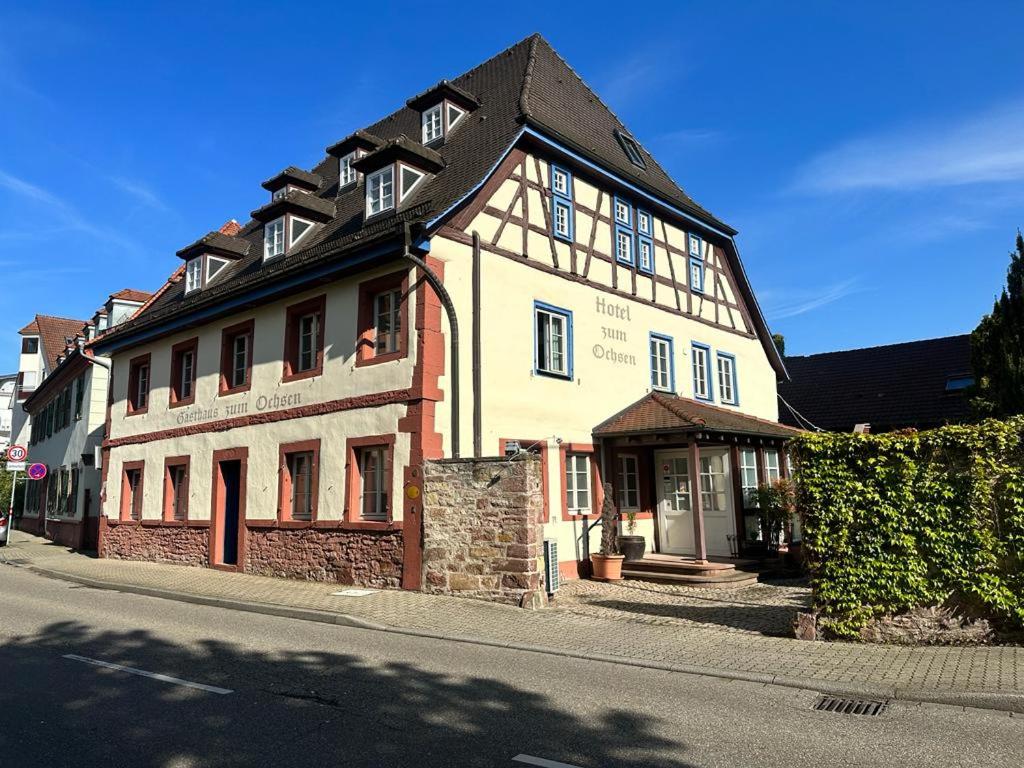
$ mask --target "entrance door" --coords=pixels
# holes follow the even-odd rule
[[[728,449],[700,449],[700,484],[706,546],[708,555],[731,556],[729,537],[735,534],[735,516],[733,510]]]
[[[222,460],[218,464],[219,481],[216,490],[218,494],[213,538],[214,552],[213,563],[217,565],[236,566],[238,562],[238,542],[241,496],[241,460]]]
[[[695,551],[690,486],[689,461],[687,450],[657,452],[655,457],[657,475],[658,501],[659,548],[661,552],[673,554],[694,555]]]

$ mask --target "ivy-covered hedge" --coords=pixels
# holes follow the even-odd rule
[[[802,522],[804,546],[811,569],[814,605],[819,614],[819,627],[833,636],[854,637],[872,617],[903,612],[918,606],[948,605],[1019,629],[1024,625],[1024,416],[1004,422],[989,420],[977,425],[951,426],[929,431],[866,435],[825,433],[804,435],[792,443],[798,504]]]

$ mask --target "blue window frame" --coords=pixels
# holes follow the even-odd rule
[[[573,207],[571,203],[561,198],[553,197],[552,214],[552,227],[554,236],[559,239],[569,242],[573,242],[574,238],[574,222]]]
[[[654,272],[654,245],[652,239],[644,235],[637,235],[637,267],[639,271],[652,276]]]
[[[694,399],[712,402],[714,399],[712,373],[711,367],[712,363],[711,349],[708,345],[691,340],[691,356]]]
[[[699,235],[691,233],[688,236],[688,252],[690,256],[694,258],[703,259],[703,242]]]
[[[628,227],[632,227],[632,207],[630,203],[616,195],[613,200],[613,218],[616,223]]]
[[[692,291],[699,293],[704,293],[704,264],[703,260],[691,257],[689,261],[690,269],[690,286]]]
[[[638,208],[636,212],[637,222],[637,231],[641,234],[649,236],[653,236],[653,218],[649,212]]]
[[[672,337],[652,332],[649,335],[649,354],[651,377],[651,389],[675,393],[674,348],[674,343]]]
[[[614,248],[616,261],[622,264],[632,266],[634,263],[634,235],[632,229],[624,226],[616,226],[615,231],[615,241]]]
[[[553,195],[569,201],[573,201],[573,178],[571,173],[567,169],[551,163],[550,168],[550,186]]]
[[[716,355],[716,368],[719,391],[719,398],[721,403],[734,406],[739,405],[738,381],[735,356],[733,354],[719,351]]]
[[[573,342],[572,311],[538,301],[534,301],[534,374],[571,380],[573,376]]]

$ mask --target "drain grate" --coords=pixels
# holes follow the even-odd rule
[[[813,710],[844,714],[867,716],[877,716],[885,712],[888,706],[888,701],[852,699],[823,695],[818,698],[813,707]]]

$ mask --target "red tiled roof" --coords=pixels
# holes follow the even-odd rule
[[[111,299],[128,301],[133,302],[145,302],[153,295],[149,292],[133,289],[126,288],[110,295]]]
[[[220,227],[218,231],[223,234],[229,236],[236,236],[243,229],[239,222],[234,219],[231,219]]]
[[[35,322],[39,330],[44,358],[51,369],[55,364],[57,359],[67,348],[66,337],[74,338],[81,334],[87,321],[42,315],[37,315]]]
[[[39,335],[39,328],[37,323],[35,319],[22,328],[19,332],[20,335]]]
[[[800,430],[777,423],[731,410],[660,392],[652,392],[594,429],[594,436],[603,436],[666,432],[712,432],[762,436],[780,438],[790,438],[799,434]]]

